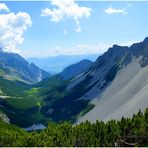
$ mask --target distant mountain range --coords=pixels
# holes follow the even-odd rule
[[[94,54],[90,55],[64,55],[54,56],[43,58],[39,58],[33,57],[27,58],[27,60],[28,62],[36,64],[37,66],[46,71],[52,73],[58,73],[60,72],[65,68],[71,65],[79,62],[84,59],[87,59],[91,61],[95,61],[99,55],[100,54]]]
[[[6,79],[12,79],[21,81],[29,83],[36,83],[44,79],[45,78],[49,77],[51,75],[43,70],[42,70],[32,63],[30,65],[24,58],[17,54],[4,52],[1,49],[0,51],[0,76],[2,76]]]

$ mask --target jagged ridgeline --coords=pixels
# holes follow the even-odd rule
[[[112,120],[105,123],[101,121],[96,121],[96,123],[92,123],[88,121],[85,122],[78,125],[73,126],[70,122],[65,122],[57,124],[53,123],[49,123],[47,128],[45,130],[36,132],[35,131],[28,133],[21,129],[16,126],[4,123],[5,122],[0,121],[0,146],[3,147],[19,147],[23,146],[28,147],[33,147],[31,146],[40,147],[59,147],[63,146],[70,147],[70,146],[75,147],[102,147],[100,146],[110,147],[117,146],[128,147],[132,146],[133,147],[137,146],[144,147],[142,146],[147,147],[148,145],[148,107],[143,114],[140,110],[135,116],[134,114],[132,118],[126,118],[122,117],[121,121]]]
[[[2,50],[0,50],[0,76],[1,76],[6,79],[11,80],[15,80],[20,81],[31,84],[34,83],[36,83],[50,76],[50,74],[42,70],[32,63],[30,64],[22,57],[18,54],[5,52]]]

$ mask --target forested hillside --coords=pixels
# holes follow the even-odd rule
[[[35,131],[28,133],[19,128],[15,126],[4,123],[0,121],[0,147],[7,146],[61,146],[80,146],[78,147],[84,146],[88,146],[86,147],[93,146],[144,146],[148,146],[148,107],[143,114],[140,110],[137,115],[133,115],[133,117],[131,118],[126,118],[122,117],[121,121],[112,120],[105,123],[101,121],[96,121],[96,123],[91,123],[87,121],[78,125],[72,125],[71,123],[67,122],[59,123],[57,124],[53,123],[49,123],[47,128],[45,130],[36,132]]]

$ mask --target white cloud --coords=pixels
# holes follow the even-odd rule
[[[38,58],[45,57],[53,56],[64,55],[81,55],[88,54],[86,55],[91,54],[101,54],[108,50],[108,48],[112,46],[112,44],[106,43],[99,43],[96,45],[90,45],[84,44],[78,45],[67,47],[58,46],[52,47],[47,48],[49,49],[43,50],[42,49],[42,54],[39,52],[35,52],[29,53],[24,50],[25,51],[21,51],[21,53],[19,53],[25,57],[40,57]]]
[[[133,5],[129,3],[127,4],[127,8],[133,7]]]
[[[114,8],[110,7],[104,10],[106,12],[104,13],[111,14],[124,14],[124,15],[128,13],[126,12],[125,8],[119,9]]]
[[[66,28],[64,30],[64,34],[67,34],[68,32]]]
[[[3,3],[0,3],[0,11],[4,11],[9,12],[9,8]]]
[[[126,42],[118,44],[121,46],[128,46],[129,47],[133,44],[138,42],[140,41],[128,41]]]
[[[62,47],[58,46],[54,47],[53,48],[48,50],[48,55],[47,53],[43,55],[47,56],[46,55],[52,56],[63,55],[76,55],[91,54],[101,54],[108,50],[108,48],[112,46],[112,44],[104,43],[99,43],[96,45],[85,45],[87,44],[76,45],[72,47]]]
[[[99,43],[95,45],[86,45],[84,44],[78,45],[72,49],[76,49],[76,52],[79,52],[81,54],[101,54],[107,51],[108,49],[112,44],[106,43]]]
[[[76,25],[77,25],[76,32],[81,32],[81,29],[80,24],[78,20],[79,19],[75,19]]]
[[[24,40],[23,35],[24,33],[27,29],[29,27],[33,24],[32,23],[30,16],[25,12],[19,12],[16,14],[12,12],[4,14],[2,12],[0,15],[0,47],[3,48],[4,51],[11,52],[20,52],[18,51],[20,50],[15,47],[19,44],[22,44],[23,40]]]
[[[48,8],[42,9],[42,13],[41,16],[49,16],[51,17],[50,20],[56,22],[58,22],[62,20],[66,17],[68,18],[72,18],[76,23],[77,27],[76,30],[77,32],[81,32],[80,22],[79,22],[82,17],[84,17],[89,18],[91,14],[92,10],[93,9],[85,7],[81,7],[75,2],[73,1],[75,0],[52,0],[51,3],[53,5],[59,8],[55,9],[57,8],[50,9]]]
[[[123,41],[123,42],[107,43],[99,43],[95,45],[82,44],[69,47],[63,47],[59,46],[51,47],[46,50],[42,50],[42,54],[39,53],[41,52],[35,52],[29,53],[24,51],[23,50],[21,54],[26,57],[41,57],[39,58],[44,57],[52,56],[63,55],[76,55],[93,54],[99,54],[99,55],[104,53],[105,52],[111,47],[115,44],[119,45],[120,46],[130,46],[134,43],[138,42],[140,41]]]

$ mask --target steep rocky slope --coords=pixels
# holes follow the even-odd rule
[[[91,69],[73,79],[67,88],[67,90],[71,90],[75,87],[84,82],[89,76],[89,81],[83,85],[84,89],[89,89],[87,93],[80,97],[80,99],[87,100],[91,100],[91,103],[96,106],[89,112],[78,120],[78,123],[87,120],[89,120],[93,122],[97,120],[97,119],[105,121],[114,118],[120,118],[123,116],[130,116],[134,113],[138,112],[139,109],[143,109],[142,110],[148,106],[148,98],[147,100],[148,92],[147,90],[148,86],[148,65],[147,67],[148,61],[148,38],[144,38],[146,39],[142,42],[134,44],[130,47],[123,47],[115,45],[111,48],[110,47],[108,51],[98,58],[91,68]]]
[[[19,55],[18,54],[3,52],[1,49],[0,54],[0,76],[4,77],[6,79],[12,80],[16,80],[23,81],[29,83],[35,83],[41,81],[41,80],[50,76],[50,74],[42,70],[33,64],[29,64],[26,60]]]

